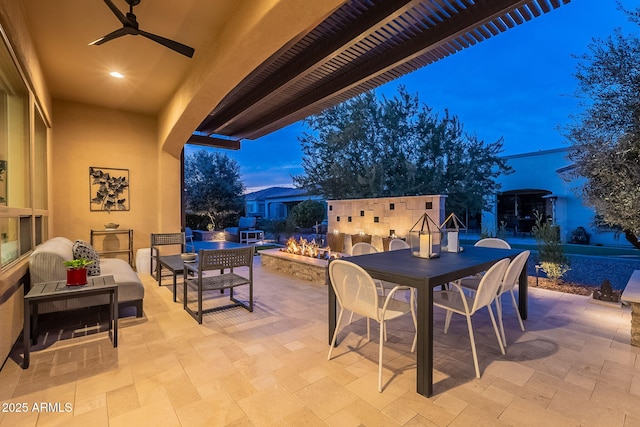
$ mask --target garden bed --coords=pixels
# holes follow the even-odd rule
[[[544,289],[562,292],[579,295],[591,296],[594,290],[599,289],[599,286],[588,286],[575,283],[567,282],[560,280],[556,282],[547,278],[539,277],[536,284],[536,276],[528,276],[528,285],[531,287],[536,287]]]

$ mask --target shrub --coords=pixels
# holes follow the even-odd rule
[[[547,277],[557,282],[566,272],[570,270],[569,261],[565,254],[562,246],[560,240],[558,227],[551,224],[537,211],[534,214],[536,219],[535,224],[532,228],[532,232],[537,243],[541,267]]]
[[[286,220],[261,220],[259,225],[265,232],[273,235],[273,239],[279,242],[281,237],[285,234],[287,234],[288,229]]]
[[[326,208],[323,202],[312,200],[307,200],[300,203],[293,208],[288,219],[297,227],[308,228],[314,226],[315,224],[323,221],[326,215]]]
[[[580,226],[573,230],[568,243],[575,244],[581,244],[588,245],[590,242],[590,235],[584,227]]]

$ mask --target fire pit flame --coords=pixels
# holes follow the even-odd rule
[[[316,243],[315,239],[308,241],[303,238],[297,240],[291,236],[288,240],[285,248],[280,249],[281,251],[298,255],[307,256],[307,257],[324,259],[337,258],[336,254],[332,255],[330,247],[322,247]]]

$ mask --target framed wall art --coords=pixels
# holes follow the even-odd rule
[[[100,167],[89,167],[90,197],[90,211],[129,211],[130,207],[129,192],[129,169],[120,169]]]

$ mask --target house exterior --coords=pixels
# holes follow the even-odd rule
[[[324,201],[323,197],[317,196],[309,195],[307,191],[302,189],[283,187],[270,187],[265,189],[246,194],[245,197],[246,215],[258,217],[265,219],[276,220],[281,220],[286,219],[293,207],[306,200],[313,200]]]
[[[482,213],[482,230],[494,234],[502,225],[511,235],[529,235],[535,220],[535,213],[539,212],[559,228],[561,241],[570,243],[572,233],[579,227],[585,228],[590,235],[590,244],[599,244],[611,246],[631,246],[622,236],[618,238],[613,230],[594,227],[595,212],[591,207],[585,206],[579,194],[580,180],[571,175],[574,166],[567,157],[568,147],[549,150],[506,156],[508,165],[512,167],[514,172],[507,175],[501,175],[498,179],[502,190],[494,196],[491,210]]]
[[[100,47],[86,44],[113,29],[116,21],[102,1],[62,2],[0,0],[0,134],[0,255],[0,360],[4,360],[22,331],[24,292],[30,282],[28,271],[29,254],[42,242],[53,236],[89,240],[92,231],[112,221],[133,232],[132,251],[149,247],[149,234],[179,231],[184,224],[182,208],[182,152],[185,142],[238,149],[240,140],[257,138],[336,103],[451,54],[467,43],[468,37],[488,38],[511,27],[491,27],[491,32],[484,30],[488,17],[509,19],[519,5],[509,4],[494,12],[495,5],[481,4],[455,12],[455,23],[441,18],[436,7],[418,43],[414,43],[415,52],[406,52],[405,42],[380,43],[380,23],[390,27],[412,12],[409,7],[379,10],[377,3],[363,2],[282,0],[259,2],[229,0],[180,2],[179,8],[167,0],[142,3],[141,10],[175,9],[174,21],[190,25],[172,25],[171,39],[181,40],[197,48],[194,58],[187,58],[142,38],[124,37]],[[111,212],[91,210],[91,168],[118,170],[128,179],[126,209]],[[357,16],[344,10],[352,7],[384,14],[375,19],[363,19],[363,28],[352,26]],[[321,34],[333,36],[335,18],[346,23],[336,43],[311,43]],[[131,78],[115,79],[108,74],[119,58]],[[318,57],[316,61],[291,61],[311,52]],[[144,28],[153,28],[154,12],[145,15]],[[541,1],[543,14],[551,10],[546,1]],[[408,41],[418,34],[400,32]],[[158,20],[156,26],[166,26],[166,21]]]

